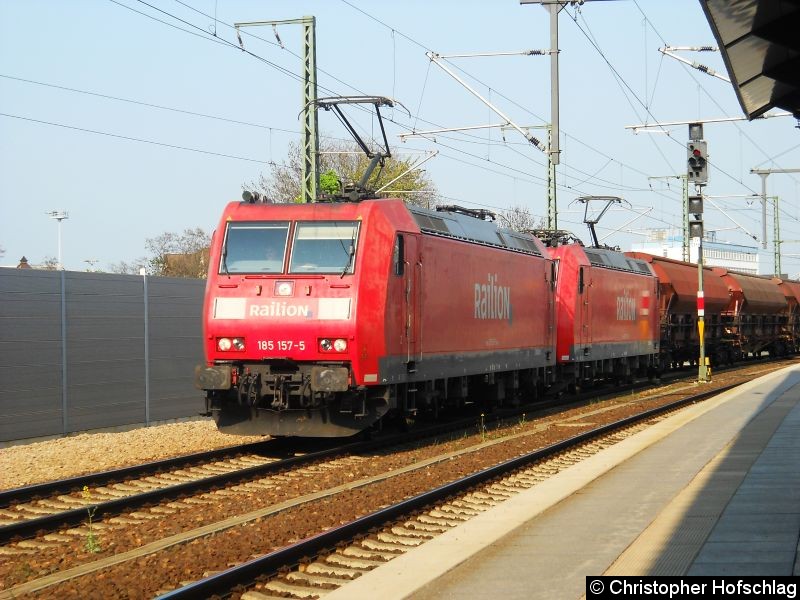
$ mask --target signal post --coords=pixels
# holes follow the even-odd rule
[[[691,123],[689,127],[689,141],[687,145],[687,185],[694,182],[695,188],[695,195],[688,196],[688,228],[690,238],[698,237],[698,281],[697,304],[699,344],[699,355],[698,382],[709,382],[709,370],[705,353],[704,293],[703,286],[703,204],[702,188],[707,184],[708,176],[707,143],[703,138],[703,128],[701,123]]]

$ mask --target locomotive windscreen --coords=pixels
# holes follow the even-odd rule
[[[219,269],[219,273],[282,273],[289,227],[289,222],[232,222],[228,224]]]
[[[295,231],[289,273],[352,273],[355,260],[355,254],[358,229],[358,222],[335,221],[325,222],[298,222]]]

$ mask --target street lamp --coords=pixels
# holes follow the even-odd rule
[[[62,259],[62,242],[61,225],[62,221],[68,218],[68,214],[65,210],[57,211],[54,210],[45,214],[58,221],[58,270],[64,270]]]

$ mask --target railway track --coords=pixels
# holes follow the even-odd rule
[[[565,469],[647,427],[648,422],[688,405],[722,393],[740,384],[731,385],[693,395],[582,433],[539,450],[531,452],[386,507],[360,518],[265,555],[159,595],[159,600],[192,600],[216,595],[229,598],[235,589],[243,600],[270,600],[274,598],[319,598],[377,567],[443,533]]]
[[[324,442],[283,438],[197,453],[76,477],[8,490],[0,491],[0,546],[30,536],[51,534],[58,537],[57,530],[67,527],[80,527],[87,519],[87,511],[91,510],[95,525],[102,530],[103,519],[127,519],[115,516],[141,507],[233,485],[349,453],[378,451],[384,448],[431,438],[474,425],[475,415],[446,423],[420,428],[410,434],[385,436],[380,439],[349,443],[333,446]],[[531,406],[503,411],[481,418],[485,427],[507,418],[517,418],[524,410],[533,411],[532,418],[554,408],[569,408],[561,399],[551,399]],[[607,395],[620,392],[619,387],[616,391],[587,390],[573,401],[579,403],[603,393]],[[637,382],[627,389],[645,389],[653,383]],[[290,457],[298,444],[303,444],[306,452]],[[681,380],[679,372],[670,379]],[[324,446],[322,450],[316,449],[321,442]],[[137,518],[146,519],[140,512]]]
[[[93,518],[97,521],[141,506],[196,493],[315,461],[344,451],[342,447],[324,449],[296,456],[287,456],[287,440],[271,440],[192,454],[81,476],[8,490],[0,492],[0,544],[5,544],[12,540],[83,523],[87,517],[87,510],[93,509]]]
[[[0,491],[0,546],[19,539],[49,533],[58,538],[57,530],[82,525],[87,519],[87,511],[91,510],[96,527],[103,529],[102,521],[111,518],[124,525],[126,518],[115,516],[141,507],[233,485],[349,453],[368,452],[438,436],[474,425],[476,414],[465,418],[457,418],[445,423],[421,427],[411,433],[384,436],[379,439],[332,445],[325,442],[284,438],[197,453],[96,473],[8,490]],[[533,417],[555,407],[565,407],[563,400],[552,399],[523,408],[501,411],[481,418],[485,427],[507,418],[515,418],[524,410],[534,410]],[[312,449],[299,455],[290,456],[290,447],[302,444],[306,449],[325,444],[322,450]],[[582,395],[584,399],[598,393],[589,391]],[[139,513],[138,518],[145,519],[145,515]],[[580,395],[574,402],[583,401]],[[647,385],[640,383],[636,387]]]

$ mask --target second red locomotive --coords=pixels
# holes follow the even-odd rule
[[[634,373],[654,375],[658,367],[659,345],[659,313],[649,308],[658,298],[658,281],[646,262],[605,248],[586,248],[579,244],[569,244],[550,249],[551,255],[558,260],[557,313],[558,344],[557,351],[561,379],[573,388],[600,378],[611,378],[618,381],[629,379]]]

